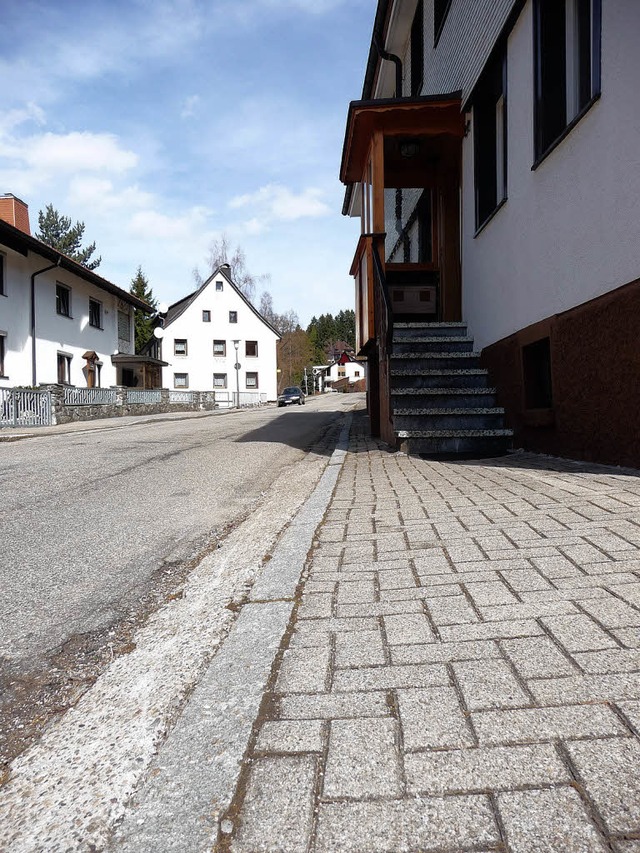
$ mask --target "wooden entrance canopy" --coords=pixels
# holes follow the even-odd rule
[[[374,137],[407,136],[435,137],[443,135],[460,139],[464,136],[464,119],[461,109],[460,92],[454,94],[396,99],[385,99],[370,101],[355,101],[350,103],[342,155],[340,178],[344,184],[353,184],[362,180]]]

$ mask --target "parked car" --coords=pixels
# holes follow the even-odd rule
[[[304,405],[305,401],[305,396],[301,388],[297,386],[292,386],[284,389],[277,399],[277,403],[278,407],[295,404]]]

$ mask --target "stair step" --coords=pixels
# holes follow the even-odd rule
[[[446,387],[436,387],[432,388],[410,388],[392,389],[391,393],[406,396],[421,396],[454,395],[495,395],[497,389],[488,387],[476,388]],[[468,371],[471,373],[484,373],[484,371]]]
[[[446,409],[475,408],[493,408],[496,404],[495,388],[461,388],[394,388],[391,392],[391,400],[392,406],[395,410],[418,411],[433,409],[439,410]]]
[[[394,340],[401,339],[411,339],[416,336],[425,335],[437,337],[445,337],[466,335],[468,326],[464,323],[443,323],[414,322],[410,323],[393,323],[393,332]]]
[[[390,357],[392,361],[403,359],[413,359],[426,358],[432,360],[440,358],[471,359],[480,357],[480,352],[472,351],[453,352],[443,351],[421,352],[405,352],[397,354],[393,352]]]
[[[511,443],[511,437],[507,435],[494,435],[495,431],[466,431],[466,435],[455,435],[451,432],[443,435],[426,437],[422,436],[416,436],[398,439],[398,449],[410,455],[418,455],[429,458],[492,458],[502,456],[507,453]]]
[[[393,409],[393,422],[396,433],[428,431],[429,432],[458,432],[491,431],[504,427],[504,410],[500,408],[470,408],[410,409]]]
[[[463,352],[469,352],[473,350],[473,338],[460,336],[440,337],[434,337],[430,335],[421,335],[408,338],[394,336],[392,358],[401,355],[414,353]]]
[[[407,390],[422,390],[429,389],[438,390],[444,387],[450,388],[454,386],[462,390],[470,388],[477,388],[485,390],[488,383],[488,374],[485,369],[479,368],[454,369],[452,368],[428,369],[417,367],[397,369],[390,370],[392,389],[391,394],[403,393]]]
[[[400,430],[395,432],[398,438],[458,438],[487,437],[509,437],[513,436],[513,430],[509,429],[498,429],[494,430]]]
[[[475,408],[471,407],[465,408],[446,408],[441,408],[416,409],[404,408],[393,408],[393,415],[418,415],[427,416],[458,415],[462,416],[473,415],[504,415],[505,411],[503,407],[487,407]]]

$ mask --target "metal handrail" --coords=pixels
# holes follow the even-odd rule
[[[372,251],[376,288],[380,292],[381,298],[381,306],[383,309],[381,319],[384,327],[383,331],[385,332],[384,339],[385,349],[388,354],[392,346],[393,328],[393,316],[390,296],[382,263],[376,242],[374,239],[372,242]]]

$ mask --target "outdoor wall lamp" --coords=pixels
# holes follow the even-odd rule
[[[406,159],[410,159],[416,156],[420,150],[420,143],[416,140],[409,139],[400,141],[399,146],[399,150],[402,157]]]

